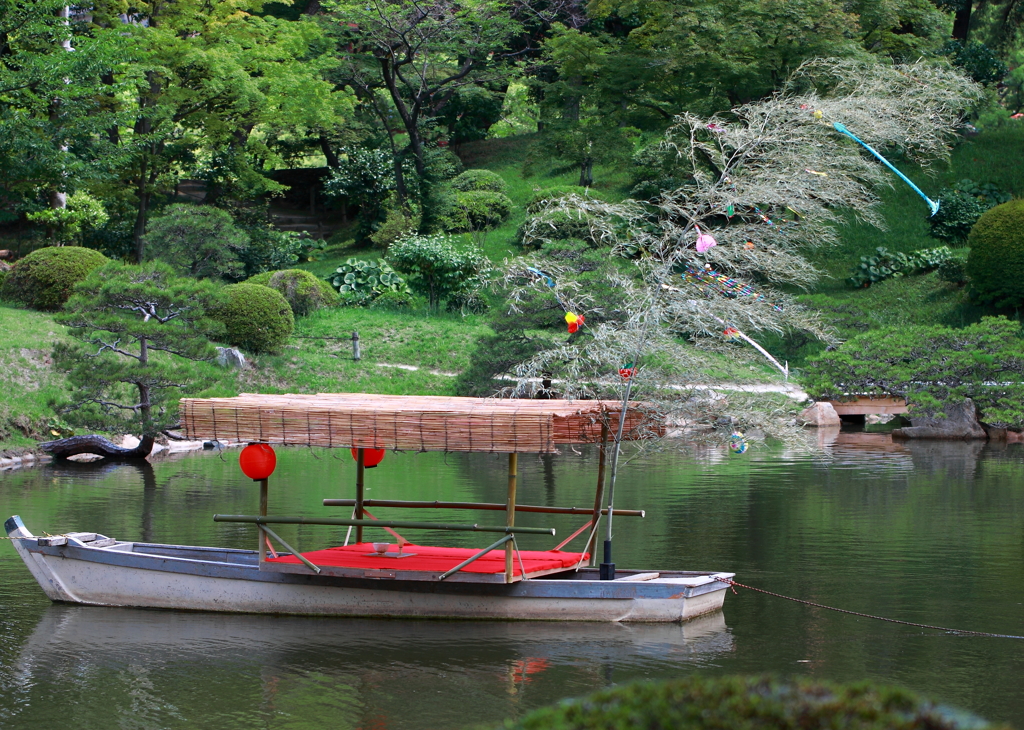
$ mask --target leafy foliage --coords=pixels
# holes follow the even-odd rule
[[[60,309],[70,297],[76,284],[86,278],[91,271],[108,262],[107,257],[95,250],[72,246],[59,247],[48,247],[36,250],[18,261],[4,281],[0,294],[5,299],[20,302],[34,309],[45,311],[55,311]]]
[[[874,256],[863,256],[853,274],[847,281],[855,287],[867,287],[882,280],[931,271],[939,267],[944,263],[954,258],[953,250],[944,246],[931,249],[924,249],[908,253],[890,251],[884,247],[878,247]]]
[[[937,326],[909,326],[878,329],[852,338],[835,350],[810,358],[805,386],[808,392],[817,398],[839,398],[851,394],[887,395],[906,398],[914,413],[929,415],[941,413],[943,404],[969,397],[978,405],[985,421],[994,425],[1019,427],[1024,425],[1024,348],[1020,324],[1001,317],[986,317],[979,323],[960,329]]]
[[[686,728],[690,730],[721,730],[736,728],[755,730],[822,730],[839,727],[855,730],[912,730],[925,727],[935,730],[998,730],[995,726],[972,717],[953,713],[905,690],[868,683],[838,685],[810,679],[784,680],[762,677],[710,677],[692,676],[684,679],[664,682],[638,682],[602,690],[586,698],[567,701],[531,712],[518,722],[506,721],[504,727],[510,730],[657,730],[664,728]]]
[[[971,283],[972,297],[981,302],[1010,307],[1020,306],[1024,301],[1024,200],[1013,200],[990,209],[979,218],[968,238],[970,249],[966,267]]]
[[[216,303],[218,290],[212,283],[177,277],[171,267],[159,261],[136,266],[113,262],[93,271],[79,286],[57,319],[77,342],[59,344],[55,349],[55,363],[68,372],[72,393],[69,401],[58,405],[59,412],[78,425],[151,437],[178,421],[177,400],[205,384],[194,366],[194,361],[209,360],[216,354],[207,337],[219,329],[206,315]]]
[[[338,294],[331,285],[307,271],[299,269],[287,269],[259,274],[248,279],[246,283],[266,286],[281,293],[288,302],[295,316],[304,316],[325,307],[340,305]]]
[[[360,240],[366,240],[384,224],[390,209],[398,206],[396,194],[398,186],[395,170],[395,157],[385,150],[355,147],[342,149],[339,154],[340,164],[333,170],[323,186],[326,195],[338,198],[343,198],[360,207],[360,225],[357,234]],[[415,171],[407,159],[401,162],[405,179],[409,181],[416,181]]]
[[[169,263],[177,272],[197,278],[220,278],[237,279],[244,275],[244,266],[238,255],[248,247],[250,240],[247,235],[236,227],[230,214],[215,207],[186,204],[175,204],[167,207],[161,216],[151,220],[146,232],[145,243],[152,257]]]
[[[486,169],[468,169],[457,176],[451,181],[451,185],[454,190],[462,192],[479,191],[486,191],[508,195],[508,186],[504,179],[496,173]]]
[[[575,239],[585,241],[592,247],[610,247],[623,244],[629,237],[629,223],[639,217],[639,210],[626,204],[611,206],[598,199],[570,192],[563,195],[543,199],[532,206],[535,212],[526,219],[517,232],[519,243],[526,248],[535,248],[552,241]]]
[[[463,192],[454,192],[446,202],[445,210],[438,218],[438,223],[444,231],[453,233],[484,230],[495,227],[508,218],[514,206],[513,202],[504,193],[487,190],[471,190]]]
[[[528,213],[537,213],[544,209],[555,200],[574,195],[581,197],[591,197],[601,200],[600,196],[595,194],[593,190],[582,186],[566,185],[537,189],[526,203],[525,208]]]
[[[409,288],[404,279],[396,273],[392,267],[382,259],[372,261],[350,258],[326,278],[339,293],[344,301],[359,305],[366,305],[386,294],[404,296],[409,294]]]
[[[967,252],[963,251],[956,251],[954,255],[940,263],[937,270],[940,279],[946,282],[960,286],[966,284],[968,280],[966,265]]]
[[[952,188],[940,191],[939,196],[941,203],[939,210],[929,218],[930,235],[951,245],[963,245],[966,241],[971,229],[984,212],[995,205],[1009,201],[1012,196],[990,183],[979,184],[969,179],[964,179],[957,182]]]
[[[288,302],[280,292],[269,287],[250,283],[241,283],[224,287],[223,299],[210,314],[225,326],[225,338],[228,343],[255,354],[279,352],[294,329],[294,316]]]
[[[388,259],[395,269],[407,275],[409,283],[413,290],[427,297],[429,306],[435,310],[442,301],[458,300],[480,289],[483,277],[489,269],[489,261],[476,246],[458,246],[452,238],[444,235],[425,235],[407,237],[395,243],[388,252]]]
[[[101,202],[84,191],[78,191],[67,198],[65,207],[50,208],[30,213],[25,217],[30,221],[44,225],[52,230],[57,241],[61,243],[81,243],[83,231],[102,227],[108,222],[108,216]]]
[[[972,40],[966,43],[955,39],[947,42],[945,46],[941,49],[941,53],[949,56],[954,65],[964,70],[975,82],[985,84],[998,82],[1004,78],[1008,71],[1008,67],[999,57],[995,51],[989,48],[983,43]]]
[[[236,227],[249,238],[248,244],[236,254],[244,267],[246,276],[251,277],[269,271],[284,269],[302,260],[308,259],[316,252],[324,247],[324,243],[317,239],[306,237],[299,233],[279,230],[273,226],[267,205],[240,209],[233,213]]]

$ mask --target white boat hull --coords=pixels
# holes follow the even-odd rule
[[[114,544],[98,548],[71,538],[63,546],[42,545],[15,517],[6,523],[10,540],[50,600],[92,605],[155,608],[244,613],[386,617],[573,621],[679,622],[722,609],[727,584],[717,579],[732,577],[729,573],[662,572],[657,578],[641,581],[599,581],[592,569],[523,581],[511,585],[464,582],[432,582],[329,576],[260,570],[255,552],[106,541]]]

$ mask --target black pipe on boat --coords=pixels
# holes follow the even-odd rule
[[[612,561],[612,542],[609,538],[604,541],[604,561],[600,566],[600,580],[615,580],[615,565]]]

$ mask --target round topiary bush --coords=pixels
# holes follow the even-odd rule
[[[985,212],[973,227],[968,238],[969,252],[965,271],[971,283],[971,295],[976,301],[1002,307],[1016,307],[1024,303],[1024,200],[1017,199],[997,206]]]
[[[83,247],[65,246],[38,249],[18,261],[3,282],[0,297],[8,300],[20,302],[34,309],[45,311],[58,311],[69,298],[75,285],[82,280],[94,269],[108,262],[108,258],[97,251]]]
[[[225,325],[227,342],[255,354],[279,352],[294,329],[294,316],[288,302],[280,292],[267,286],[249,283],[240,283],[225,287],[223,300],[210,315]]]
[[[840,727],[849,730],[913,730],[919,728],[938,730],[994,730],[998,727],[973,716],[936,705],[906,690],[867,683],[841,685],[805,679],[783,681],[761,677],[733,677],[711,678],[692,676],[685,679],[665,682],[640,682],[603,690],[583,699],[568,701],[530,713],[517,723],[506,722],[504,728],[519,730],[584,730],[594,728],[648,730],[667,728],[685,728],[689,730],[724,730],[734,728],[762,728],[774,730],[823,730]]]
[[[507,194],[507,184],[501,176],[491,171],[482,169],[469,169],[456,176],[451,183],[453,189],[461,192],[484,191]]]
[[[496,226],[508,218],[513,208],[512,200],[502,193],[487,191],[456,192],[446,212],[441,218],[441,224],[445,231],[453,233],[487,229]]]
[[[245,283],[267,286],[281,293],[288,302],[295,316],[304,316],[321,308],[340,305],[340,301],[337,293],[329,283],[318,278],[310,272],[299,269],[286,269],[277,271],[265,272],[249,278]]]

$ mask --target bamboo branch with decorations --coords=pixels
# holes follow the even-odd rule
[[[944,157],[967,109],[980,99],[980,88],[952,69],[923,64],[891,66],[870,62],[819,60],[802,65],[779,94],[706,119],[687,113],[678,116],[660,146],[678,166],[672,177],[689,181],[648,200],[612,204],[573,194],[547,201],[524,226],[524,240],[542,249],[537,258],[509,263],[503,282],[511,312],[528,301],[527,291],[548,290],[565,313],[582,320],[565,342],[545,349],[519,365],[512,394],[524,394],[538,378],[557,378],[562,397],[615,397],[608,391],[623,388],[617,371],[627,370],[644,383],[644,396],[681,422],[705,420],[737,405],[686,384],[708,385],[708,351],[728,351],[734,360],[744,350],[731,341],[753,344],[783,372],[787,370],[753,340],[760,334],[802,331],[831,344],[836,339],[812,312],[796,303],[788,291],[810,288],[822,275],[804,255],[808,249],[837,243],[837,228],[848,214],[882,227],[876,190],[893,181],[887,169],[834,125],[853,131],[866,145],[925,164]],[[567,265],[543,253],[557,237],[549,220],[578,221],[594,247],[606,246],[635,265],[610,275],[617,298],[614,308],[596,298]],[[754,410],[739,415],[749,423],[765,421]],[[776,432],[779,424],[763,424]]]

